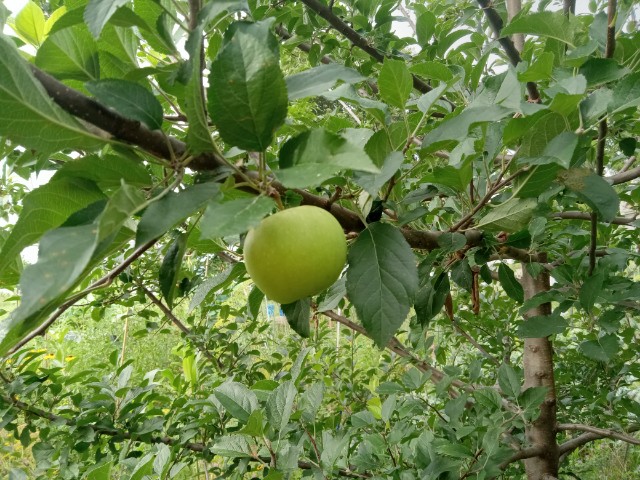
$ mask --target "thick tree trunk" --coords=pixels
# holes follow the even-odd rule
[[[548,480],[557,478],[558,472],[558,448],[555,429],[556,421],[556,396],[553,365],[553,351],[549,338],[526,338],[524,349],[524,388],[543,386],[549,388],[546,397],[540,408],[540,416],[526,428],[526,437],[531,446],[538,446],[543,447],[544,451],[542,455],[525,460],[525,467],[528,480]],[[548,271],[544,271],[535,279],[523,269],[522,283],[526,300],[541,292],[548,291],[550,287]],[[526,312],[525,318],[551,314],[551,306],[547,303]]]

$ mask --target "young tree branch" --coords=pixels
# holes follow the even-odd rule
[[[617,6],[617,0],[608,0],[608,16],[605,54],[605,58],[612,58],[615,48],[615,21]],[[607,118],[602,118],[598,126],[598,135],[596,151],[596,174],[600,176],[604,175],[604,163],[606,139],[608,131]],[[598,220],[595,210],[591,216],[591,233],[589,259],[589,269],[588,274],[592,275],[596,266],[597,232]]]
[[[558,424],[556,428],[557,431],[579,431],[599,436],[597,438],[593,438],[584,443],[600,438],[607,438],[619,440],[635,445],[640,445],[640,439],[637,438],[626,433],[617,432],[610,429],[604,429],[582,424],[565,423],[567,424]],[[560,453],[564,453],[562,449],[567,449],[566,445],[570,442],[578,440],[581,437],[577,437],[566,442],[559,447]],[[634,426],[636,432],[640,427],[638,426]]]
[[[498,41],[501,45],[512,65],[515,66],[521,62],[521,58],[518,50],[511,39],[508,37],[501,36],[501,31],[503,27],[503,21],[499,14],[492,6],[492,0],[477,0],[479,4],[482,8],[492,28],[498,37]],[[527,82],[526,86],[529,94],[529,101],[538,103],[540,100],[540,95],[537,86],[534,82]]]
[[[631,181],[640,177],[640,167],[636,167],[625,171],[621,171],[620,173],[605,178],[613,185],[617,185]]]
[[[592,221],[592,214],[587,212],[575,211],[565,211],[563,212],[558,212],[551,214],[552,218],[560,219],[579,220]],[[629,217],[616,217],[608,223],[616,225],[628,225],[632,223],[637,219],[638,215],[634,215]]]
[[[58,307],[54,312],[44,323],[20,340],[12,347],[8,350],[7,354],[13,354],[33,339],[38,336],[44,335],[50,326],[67,310],[76,303],[87,295],[95,290],[109,286],[122,272],[157,242],[157,238],[140,246],[126,259],[119,265],[84,290],[74,295],[68,300]]]

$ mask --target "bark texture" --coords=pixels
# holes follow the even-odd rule
[[[540,407],[540,416],[526,428],[526,437],[531,446],[540,448],[543,453],[537,456],[524,460],[526,473],[528,480],[545,480],[558,477],[558,446],[556,440],[556,395],[553,365],[553,350],[549,337],[543,338],[526,338],[524,347],[524,388],[543,386],[549,388],[544,401]],[[534,278],[523,268],[522,282],[526,300],[541,292],[548,291],[550,287],[548,271],[544,271]],[[551,314],[551,305],[547,303],[530,310],[525,314],[525,318],[542,315],[547,316]]]

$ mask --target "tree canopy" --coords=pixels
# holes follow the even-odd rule
[[[557,2],[410,0],[37,0],[14,12],[0,4],[0,202],[0,425],[32,460],[5,467],[10,479],[297,478],[446,479],[522,478],[547,480],[580,473],[572,459],[583,448],[604,438],[639,446],[640,384],[638,255],[640,55],[639,6],[632,1]],[[340,224],[348,244],[347,263],[337,282],[319,295],[278,306],[253,285],[242,260],[245,235],[269,215],[301,204],[327,209]]]

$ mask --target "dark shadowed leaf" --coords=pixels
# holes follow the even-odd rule
[[[283,311],[291,328],[302,337],[307,338],[310,336],[310,322],[311,302],[310,298],[304,298],[302,299],[290,304],[286,304],[280,305]]]
[[[363,231],[349,250],[348,259],[349,267],[347,271],[347,291],[350,300],[354,305],[359,318],[368,333],[379,347],[385,346],[405,320],[418,289],[418,280],[417,269],[413,252],[400,232],[391,225],[376,222]]]
[[[519,283],[510,267],[509,267],[503,263],[499,263],[498,270],[499,280],[508,296],[521,304],[524,300],[524,291],[522,285]]]
[[[604,362],[608,362],[616,356],[620,348],[620,347],[616,334],[608,334],[598,339],[590,341],[586,341],[580,344],[580,349],[585,356],[594,360]]]
[[[172,308],[176,285],[178,281],[186,246],[188,234],[181,234],[176,237],[167,250],[159,271],[159,283],[162,294],[170,308]]]
[[[567,329],[568,325],[567,321],[559,315],[552,315],[546,316],[543,315],[539,316],[534,316],[527,319],[518,327],[517,333],[519,337],[526,338],[542,338],[550,335],[563,333]]]
[[[616,215],[618,211],[620,200],[617,193],[609,183],[604,179],[590,170],[585,168],[574,168],[561,173],[559,177],[562,182],[565,186],[579,194],[599,215],[602,220],[606,222],[611,221]]]

